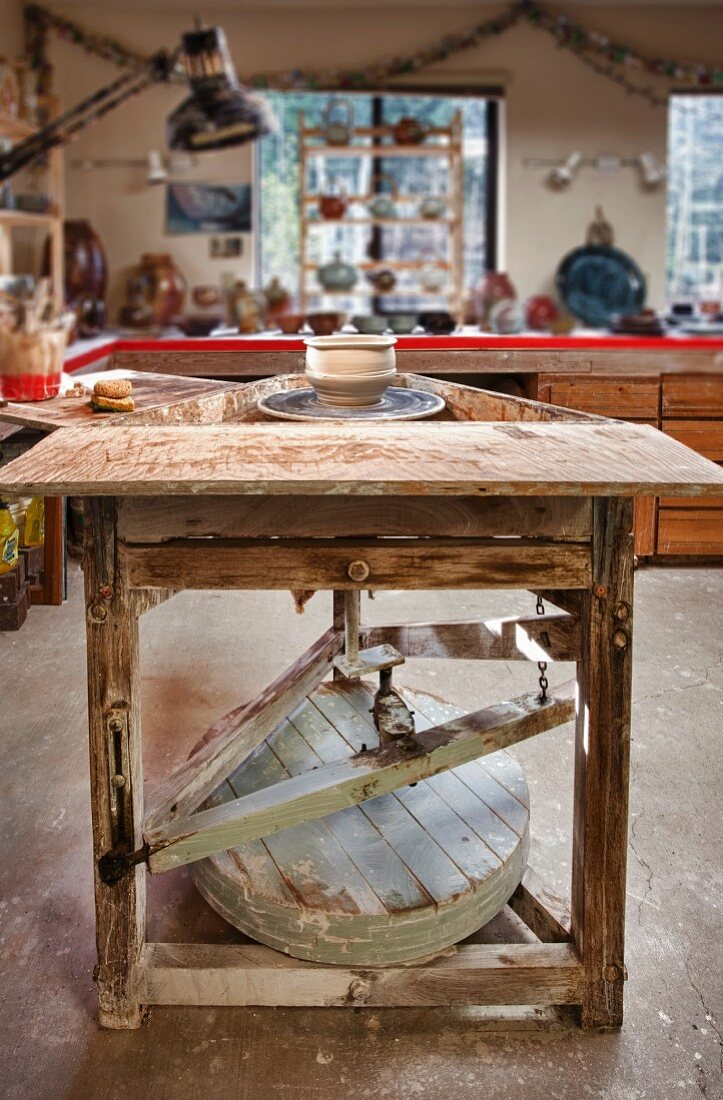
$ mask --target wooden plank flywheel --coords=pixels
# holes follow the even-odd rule
[[[194,882],[208,903],[234,926],[260,942],[301,960],[367,966],[388,965],[432,955],[473,933],[499,912],[517,887],[525,869],[529,844],[529,806],[527,785],[520,765],[504,750],[335,813],[216,854],[191,865]],[[209,798],[205,806],[217,806],[288,778],[379,745],[370,712],[374,688],[366,681],[340,680],[319,685]],[[426,695],[405,693],[420,732],[463,713]]]

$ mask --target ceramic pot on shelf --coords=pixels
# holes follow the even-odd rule
[[[256,293],[249,288],[244,280],[237,280],[231,289],[229,297],[229,310],[233,323],[237,326],[240,333],[251,334],[263,331],[265,324],[265,309],[266,303],[263,295]]]
[[[267,318],[277,320],[280,316],[289,313],[291,305],[291,294],[282,284],[280,280],[277,276],[273,276],[263,289],[267,304]]]
[[[388,180],[391,185],[391,194],[378,193],[373,195],[367,202],[366,207],[367,211],[372,218],[379,219],[394,219],[396,215],[396,207],[395,200],[398,194],[398,188],[396,178],[389,173],[375,173],[372,182]]]
[[[107,261],[101,240],[89,221],[82,219],[65,221],[63,226],[64,240],[64,290],[66,303],[73,306],[80,298],[105,300],[107,284]],[[49,275],[50,269],[49,243],[48,243],[44,260],[44,273]]]
[[[476,308],[478,324],[482,330],[489,331],[491,310],[496,303],[504,299],[516,299],[517,295],[515,288],[506,272],[499,272],[487,271],[476,288]]]
[[[505,298],[495,302],[490,311],[490,324],[493,331],[502,335],[511,335],[521,332],[524,326],[524,314],[521,306],[515,298]]]
[[[153,253],[142,255],[139,277],[145,288],[145,295],[155,324],[168,325],[172,318],[181,313],[186,295],[186,281],[170,255]]]
[[[340,185],[332,184],[332,189],[325,193],[319,196],[318,208],[321,216],[324,220],[340,220],[346,214],[349,204],[348,198],[344,186]]]
[[[350,99],[335,97],[328,104],[324,112],[323,129],[324,138],[327,144],[341,146],[350,144],[353,135],[354,113],[353,103]],[[343,121],[333,116],[341,109],[345,112]]]
[[[424,290],[431,293],[435,293],[441,291],[444,287],[447,281],[447,275],[446,270],[437,263],[430,261],[423,266],[419,271],[419,282]]]
[[[446,201],[442,196],[431,195],[423,198],[419,206],[419,215],[426,219],[432,220],[440,218],[444,215],[446,208]]]
[[[320,266],[317,270],[317,280],[324,290],[340,292],[351,290],[357,284],[358,276],[356,268],[342,260],[340,252],[336,250],[332,260]]]
[[[549,295],[533,295],[525,302],[525,322],[528,328],[538,331],[550,331],[551,325],[558,319],[560,311],[554,300]]]
[[[388,268],[381,268],[366,272],[366,279],[375,289],[379,294],[389,293],[395,289],[397,282],[397,278],[394,272]]]
[[[398,145],[407,145],[420,144],[425,140],[429,133],[430,127],[426,124],[411,116],[405,116],[398,121],[392,128],[394,140]]]

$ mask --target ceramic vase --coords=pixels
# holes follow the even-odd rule
[[[482,330],[489,330],[490,326],[491,311],[498,302],[517,298],[516,290],[506,272],[487,272],[482,278],[476,290],[476,308],[478,324]]]

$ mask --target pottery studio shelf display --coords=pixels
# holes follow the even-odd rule
[[[405,118],[393,125],[354,127],[352,106],[345,100],[332,101],[336,117],[327,115],[321,127],[309,127],[300,114],[301,199],[301,309],[336,306],[340,297],[368,302],[370,313],[375,300],[385,295],[420,305],[434,303],[459,315],[463,294],[463,230],[464,192],[461,117],[458,112],[447,127],[429,127],[412,118]],[[394,159],[421,158],[438,170],[443,163],[446,186],[443,192],[432,184],[432,171],[419,170],[431,179],[428,193],[404,193],[393,170]],[[369,193],[348,193],[330,176],[329,163],[339,157],[372,159]],[[369,248],[375,233],[391,228],[414,232],[414,255],[394,256],[391,247],[407,248],[408,234],[399,232],[393,245],[386,241],[382,258],[370,257]],[[319,179],[327,181],[318,189],[309,185],[312,164]],[[418,249],[419,229],[429,229]],[[375,162],[385,161],[385,171],[379,171]],[[356,258],[350,263],[345,258],[356,250]]]
[[[0,186],[0,274],[16,273],[16,245],[25,246],[28,230],[39,231],[34,239],[38,271],[42,265],[42,248],[47,237],[46,271],[50,278],[56,308],[60,309],[63,299],[63,208],[62,153],[57,149],[49,152],[46,163],[27,178],[28,190],[24,190],[24,182]],[[29,91],[25,96],[15,99],[5,94],[0,111],[0,148],[9,148],[35,134],[39,128],[29,114],[31,101],[36,112],[39,106],[52,118],[57,114],[57,101],[51,96],[35,97]],[[17,71],[18,88],[22,87],[28,78],[22,63],[1,60],[0,69]]]

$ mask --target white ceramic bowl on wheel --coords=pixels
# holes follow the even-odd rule
[[[331,335],[306,339],[306,376],[322,404],[340,407],[355,407],[376,404],[396,376],[394,336],[350,334]]]

